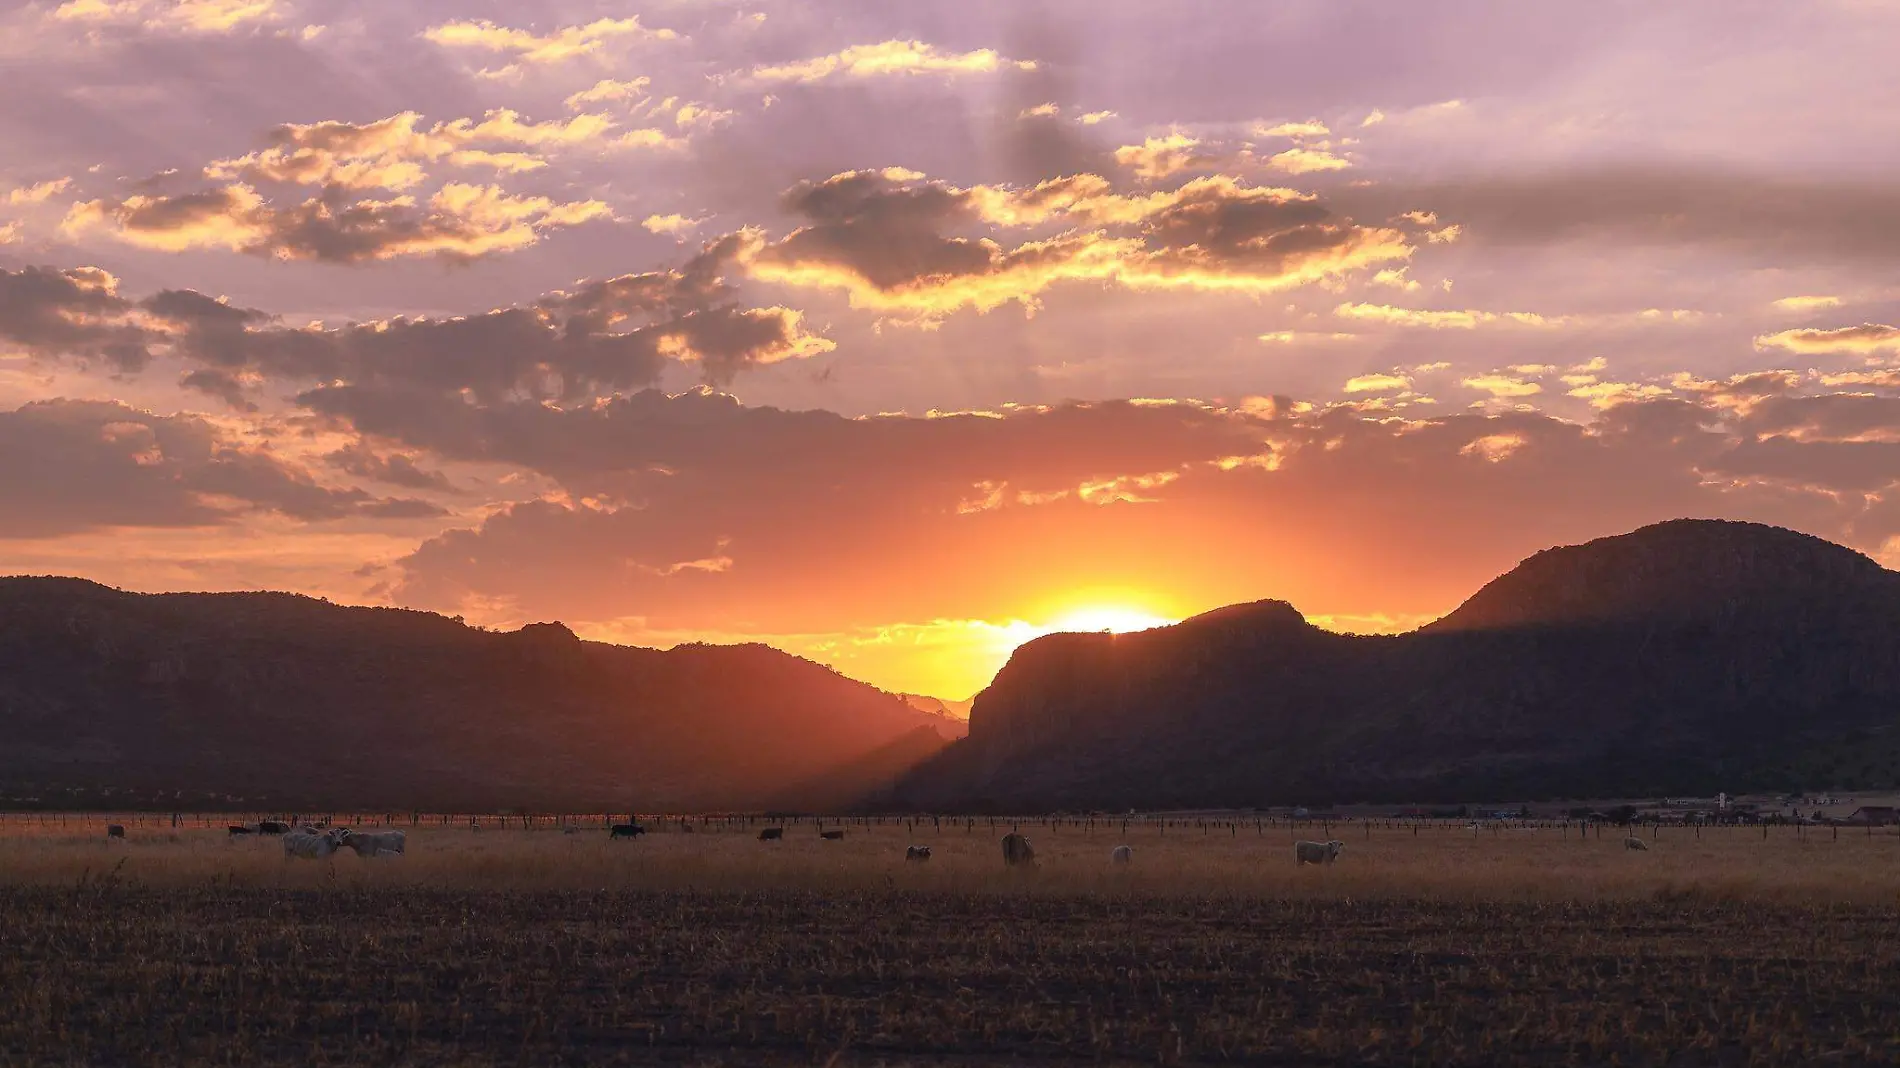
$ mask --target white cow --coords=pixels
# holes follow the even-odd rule
[[[335,853],[340,843],[340,833],[334,830],[320,833],[301,828],[283,836],[285,858],[318,859],[328,859]]]
[[[1332,863],[1343,850],[1345,844],[1338,840],[1330,840],[1326,842],[1300,841],[1295,842],[1296,866],[1307,864]]]
[[[1111,863],[1118,865],[1126,865],[1132,863],[1133,852],[1132,847],[1124,844],[1115,847],[1111,852]]]
[[[1626,850],[1648,851],[1650,847],[1646,842],[1639,837],[1632,835],[1625,838],[1624,843]]]
[[[339,844],[354,850],[359,857],[373,857],[385,854],[403,854],[405,850],[405,833],[397,829],[379,832],[361,832],[343,828],[339,837]]]

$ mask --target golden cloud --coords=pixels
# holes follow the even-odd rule
[[[1062,281],[1112,281],[1128,287],[1272,292],[1407,257],[1412,250],[1398,230],[1360,227],[1334,217],[1313,197],[1290,190],[1250,187],[1230,177],[1208,177],[1141,197],[1115,194],[1106,179],[1092,175],[1071,176],[1024,189],[995,186],[959,188],[898,169],[844,173],[796,187],[786,196],[786,207],[811,221],[775,243],[758,240],[742,259],[753,277],[785,284],[843,290],[856,307],[910,313],[924,323],[966,306],[983,312],[1013,301],[1034,309],[1043,290]],[[1056,222],[1087,227],[1014,245],[955,231],[983,226],[1031,226]]]
[[[56,20],[99,24],[104,23],[135,24],[148,31],[209,34],[229,32],[249,23],[275,19],[280,9],[277,0],[67,0],[52,12]]]
[[[131,245],[166,251],[218,248],[281,259],[352,263],[424,255],[464,260],[534,244],[544,230],[612,216],[606,205],[598,201],[558,202],[539,196],[511,196],[497,187],[448,182],[421,210],[413,197],[349,202],[329,195],[312,198],[292,208],[274,209],[251,187],[239,184],[181,196],[135,196],[116,201],[100,199],[74,205],[61,227],[70,235],[102,230]]]
[[[617,102],[631,102],[644,98],[652,79],[642,76],[627,80],[601,79],[589,88],[570,95],[563,101],[570,110],[581,110],[591,104]]]
[[[1116,162],[1132,171],[1138,178],[1153,180],[1166,177],[1206,162],[1211,158],[1193,151],[1201,144],[1198,139],[1177,132],[1156,138],[1148,138],[1140,144],[1119,147],[1113,152]]]
[[[1292,174],[1302,174],[1349,169],[1352,165],[1349,160],[1324,150],[1297,147],[1272,155],[1267,162],[1270,167]]]
[[[1839,307],[1843,302],[1840,297],[1829,295],[1802,295],[1778,299],[1772,302],[1772,306],[1779,309],[1799,313]]]
[[[1479,310],[1418,310],[1378,304],[1347,302],[1336,306],[1333,313],[1339,317],[1386,323],[1393,325],[1434,329],[1473,329],[1480,324],[1509,323],[1538,327],[1560,326],[1569,320],[1564,316],[1549,317],[1529,312],[1494,312]]]
[[[1869,355],[1885,352],[1900,352],[1900,327],[1882,324],[1864,323],[1860,325],[1833,329],[1792,329],[1755,338],[1755,348],[1762,349],[1776,347],[1803,354],[1842,352]]]
[[[62,177],[11,190],[6,197],[4,202],[10,206],[25,206],[43,203],[67,189],[72,182],[72,178]]]
[[[670,40],[679,36],[670,29],[650,29],[641,25],[637,15],[621,19],[603,18],[589,24],[559,28],[547,34],[500,26],[487,20],[454,21],[426,29],[423,36],[434,43],[448,47],[465,47],[512,55],[527,63],[553,63],[596,52],[608,41],[619,38]]]
[[[500,152],[473,147],[480,144],[521,146],[538,149],[598,142],[616,123],[610,116],[584,113],[564,121],[532,122],[510,109],[489,110],[480,122],[465,118],[422,127],[419,113],[405,112],[362,125],[339,121],[281,125],[271,132],[272,147],[241,156],[213,161],[203,173],[214,180],[267,181],[334,186],[350,189],[407,189],[427,178],[422,164],[446,160],[455,166],[484,167],[514,174],[547,166],[542,156],[518,152]]]
[[[837,52],[791,63],[756,67],[750,73],[757,80],[814,83],[833,78],[866,78],[895,75],[953,75],[993,72],[1004,68],[1035,70],[1035,62],[1008,60],[989,48],[962,53],[949,53],[921,41],[892,39],[875,44],[852,46]]]

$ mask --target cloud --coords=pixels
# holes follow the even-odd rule
[[[43,203],[62,192],[70,186],[72,179],[61,177],[14,189],[8,192],[3,202],[10,206],[25,206]]]
[[[757,366],[829,352],[833,343],[809,331],[800,312],[785,307],[742,307],[722,275],[734,265],[746,239],[736,236],[715,241],[679,267],[582,283],[523,305],[452,318],[401,317],[334,327],[287,327],[265,312],[238,307],[189,290],[163,290],[136,302],[119,294],[117,279],[95,268],[0,270],[0,339],[39,361],[99,361],[116,370],[138,371],[160,354],[171,355],[189,368],[183,385],[244,408],[250,392],[263,383],[323,384],[425,405],[434,397],[466,404],[519,396],[581,404],[625,389],[649,386],[669,363],[696,366],[709,381],[722,382]]]
[[[15,220],[14,222],[0,223],[0,246],[18,242],[21,225]]]
[[[91,24],[108,24],[136,27],[151,32],[203,34],[220,34],[232,32],[252,23],[276,20],[281,12],[279,0],[67,0],[52,11],[55,20]]]
[[[1344,384],[1344,392],[1349,393],[1376,392],[1387,392],[1412,389],[1412,382],[1409,377],[1391,374],[1376,373],[1353,377]]]
[[[423,165],[445,161],[455,166],[480,167],[510,174],[545,168],[547,159],[537,154],[476,148],[480,145],[507,145],[539,149],[601,142],[616,121],[605,115],[583,114],[564,121],[532,122],[510,109],[490,110],[479,123],[466,118],[420,127],[421,115],[407,111],[365,125],[338,121],[280,125],[270,133],[271,147],[240,156],[212,161],[204,170],[206,177],[226,181],[293,183],[350,189],[406,189],[421,183],[428,176]]]
[[[241,183],[183,195],[137,195],[120,200],[101,199],[75,204],[61,228],[72,236],[99,230],[136,247],[175,252],[203,248],[223,249],[270,258],[350,264],[419,256],[465,261],[533,245],[548,230],[611,217],[611,210],[601,201],[558,202],[546,197],[510,195],[494,185],[447,182],[422,206],[412,197],[351,201],[335,189],[288,208],[273,208],[252,188]]]
[[[641,225],[650,232],[672,236],[683,239],[689,233],[704,223],[705,219],[696,219],[677,214],[653,214],[643,219]]]
[[[1886,352],[1900,352],[1900,327],[1882,324],[1864,323],[1860,325],[1833,329],[1793,329],[1757,337],[1754,342],[1757,349],[1780,348],[1803,354],[1815,354],[1841,352],[1868,355]]]
[[[984,312],[1014,301],[1033,310],[1045,289],[1065,281],[1113,282],[1132,288],[1270,292],[1325,280],[1356,269],[1406,259],[1411,249],[1397,230],[1361,227],[1335,216],[1315,198],[1290,190],[1255,187],[1221,176],[1196,179],[1177,188],[1138,196],[1116,195],[1106,180],[1094,175],[1069,176],[1026,188],[983,186],[959,188],[902,170],[848,172],[796,186],[784,197],[784,206],[808,222],[776,242],[763,243],[743,258],[748,273],[762,280],[795,286],[843,290],[854,306],[933,319],[965,307]],[[1079,228],[1013,245],[957,232],[984,226],[1029,227],[1055,221]]]
[[[1427,184],[1385,183],[1353,192],[1354,203],[1367,213],[1403,211],[1427,203],[1443,217],[1458,219],[1468,235],[1494,245],[1588,241],[1632,245],[1715,247],[1782,270],[1804,263],[1887,261],[1900,237],[1900,191],[1892,183],[1872,180],[1784,178],[1712,170],[1650,166],[1599,168]]]
[[[1197,139],[1180,133],[1172,133],[1158,138],[1149,138],[1140,144],[1120,147],[1115,150],[1114,157],[1117,163],[1131,170],[1139,178],[1150,180],[1163,178],[1210,161],[1211,157],[1194,152],[1200,143]]]
[[[1534,382],[1528,382],[1516,377],[1494,373],[1469,377],[1462,380],[1461,384],[1468,388],[1488,393],[1494,398],[1500,399],[1530,396],[1542,392],[1542,386]]]
[[[1332,132],[1326,124],[1316,119],[1311,119],[1301,122],[1287,122],[1269,127],[1263,125],[1256,128],[1256,135],[1264,137],[1284,137],[1297,139],[1308,137],[1326,137]]]
[[[816,83],[836,78],[857,79],[898,75],[953,75],[994,72],[1005,69],[1035,70],[1035,62],[1008,60],[989,48],[962,53],[945,52],[932,45],[914,40],[891,39],[875,44],[851,46],[838,52],[789,63],[754,67],[750,73],[755,80],[809,83]]]
[[[428,28],[422,35],[431,42],[447,47],[467,48],[509,55],[526,63],[558,63],[575,57],[597,53],[607,41],[619,39],[644,40],[670,40],[679,36],[671,29],[650,29],[642,25],[637,15],[621,19],[603,18],[587,24],[559,28],[547,34],[500,26],[487,20],[453,21]]]
[[[1683,514],[1777,521],[1855,544],[1877,546],[1900,530],[1880,501],[1900,490],[1892,446],[1844,448],[1885,433],[1900,444],[1900,401],[1824,396],[1774,399],[1749,412],[1678,397],[1627,400],[1580,424],[1534,412],[1466,413],[1419,420],[1273,397],[1232,409],[1183,401],[1157,407],[1124,403],[1017,408],[953,415],[863,417],[749,407],[704,391],[671,397],[650,392],[583,409],[445,407],[432,415],[390,406],[358,419],[357,427],[460,460],[520,463],[562,484],[566,494],[499,510],[477,526],[433,539],[400,564],[399,599],[443,608],[507,597],[531,614],[610,619],[635,602],[653,627],[836,630],[872,622],[974,617],[1086,587],[1105,570],[1143,582],[1144,545],[1194,544],[1196,553],[1168,561],[1166,587],[1192,605],[1283,595],[1316,615],[1437,614],[1537,546],[1592,537]],[[671,568],[679,561],[728,560],[717,573]],[[1247,539],[1210,535],[1209,516],[1221,530],[1248,530]]]
[[[1772,306],[1778,309],[1800,313],[1839,307],[1843,302],[1840,297],[1828,295],[1806,295],[1781,298],[1772,302]]]
[[[1510,323],[1539,327],[1561,325],[1564,317],[1550,317],[1528,312],[1494,312],[1479,310],[1421,310],[1358,302],[1345,302],[1334,307],[1334,314],[1340,317],[1407,327],[1421,327],[1431,329],[1475,329],[1479,324]]]
[[[0,412],[0,449],[9,459],[0,469],[0,539],[45,538],[115,527],[204,527],[222,525],[248,513],[273,513],[309,522],[355,518],[408,518],[444,514],[437,506],[411,498],[376,497],[358,488],[322,485],[305,471],[256,448],[244,446],[209,421],[190,415],[159,416],[110,401],[54,400]]]
[[[572,110],[581,110],[593,104],[618,102],[635,103],[645,98],[647,89],[652,81],[649,77],[641,76],[627,80],[601,79],[589,88],[572,94],[564,99],[565,106]]]
[[[1348,169],[1353,165],[1345,158],[1323,150],[1296,147],[1278,153],[1270,157],[1266,163],[1273,168],[1292,174],[1303,174]]]

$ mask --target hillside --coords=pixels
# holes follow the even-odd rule
[[[939,719],[824,667],[762,646],[682,646],[665,652],[582,641],[557,622],[497,634],[424,612],[341,606],[284,593],[131,595],[77,579],[0,578],[0,805],[119,804],[464,808],[720,809],[835,801],[835,787],[815,791],[836,769],[850,781],[888,781],[903,769],[892,762],[926,757]]]
[[[1054,634],[1023,645],[974,704],[969,736],[911,774],[893,794],[899,803],[936,808],[1091,808],[1586,797],[1831,786],[1892,787],[1900,778],[1900,578],[1859,553],[1806,535],[1754,524],[1685,520],[1534,555],[1436,623],[1401,636],[1345,636],[1317,629],[1282,601],[1237,605],[1142,634]]]

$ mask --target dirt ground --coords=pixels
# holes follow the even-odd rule
[[[1900,1064],[1900,836],[1849,829],[1664,829],[1632,852],[1615,828],[1580,838],[1575,827],[1331,826],[1347,847],[1336,865],[1296,867],[1290,842],[1320,829],[1211,825],[1024,826],[1040,856],[1036,872],[1005,872],[989,825],[847,826],[843,842],[821,842],[810,824],[790,825],[783,843],[756,842],[756,825],[610,841],[603,832],[416,827],[402,858],[287,861],[273,839],[226,839],[221,830],[128,825],[128,841],[108,842],[91,824],[39,824],[0,822],[0,1064],[756,1064],[1221,1063],[1337,1065]],[[1132,867],[1112,868],[1107,851],[1125,839],[1136,849]],[[911,840],[933,845],[927,865],[902,860]]]

